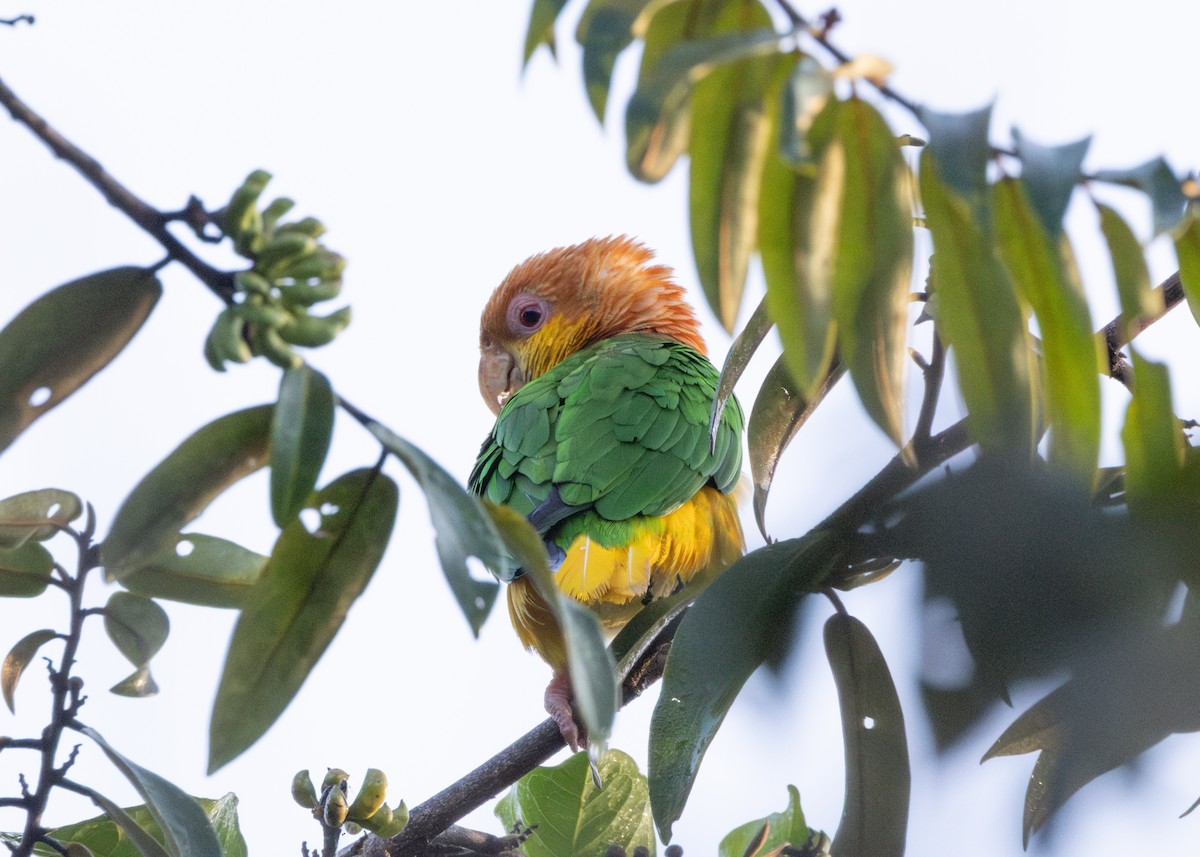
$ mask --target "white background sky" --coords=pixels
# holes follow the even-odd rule
[[[180,207],[191,192],[218,208],[249,170],[264,166],[277,176],[269,191],[291,196],[330,226],[329,244],[350,259],[345,296],[356,312],[351,329],[314,359],[339,391],[465,478],[491,418],[475,391],[477,319],[486,297],[510,267],[532,253],[592,236],[624,232],[640,236],[695,289],[686,228],[685,169],[653,188],[638,185],[625,175],[620,110],[600,129],[586,107],[571,28],[560,28],[561,65],[541,52],[522,80],[518,70],[528,2],[393,3],[223,2],[25,2],[1,11],[37,13],[37,26],[0,30],[0,78],[137,193],[163,209]],[[163,692],[152,700],[125,700],[104,691],[128,672],[93,622],[79,668],[92,696],[82,715],[120,750],[198,795],[240,794],[243,825],[252,854],[292,853],[319,833],[287,796],[291,774],[301,768],[384,769],[397,797],[417,805],[541,720],[545,666],[521,650],[502,612],[474,642],[438,571],[425,506],[415,486],[394,468],[402,493],[398,528],[381,568],[343,630],[278,725],[242,758],[206,778],[207,717],[234,617],[231,612],[169,605],[173,635],[153,665]],[[932,0],[893,3],[847,0],[836,39],[847,51],[878,53],[895,63],[897,88],[943,110],[972,108],[997,97],[997,134],[1016,123],[1035,139],[1058,143],[1096,133],[1088,167],[1131,166],[1162,152],[1181,170],[1200,161],[1193,79],[1200,6],[1179,0],[1109,3],[1015,0],[1002,5]],[[173,266],[164,275],[166,294],[145,329],[117,363],[0,456],[0,496],[51,485],[73,490],[97,506],[103,534],[128,489],[187,434],[217,415],[274,398],[277,372],[257,363],[216,376],[201,359],[201,341],[220,304],[189,275]],[[800,657],[792,659],[781,693],[768,677],[753,677],[710,750],[676,837],[689,855],[711,854],[724,831],[784,806],[788,782],[798,784],[810,822],[831,832],[837,827],[843,779],[836,701],[816,635],[827,608],[816,603]],[[935,763],[911,676],[922,645],[909,617],[919,595],[918,575],[910,568],[846,601],[874,629],[901,685],[915,766],[909,854],[1019,854],[1021,803],[1033,756],[976,763],[1012,715],[999,711],[947,758]],[[48,287],[104,267],[157,262],[160,250],[20,127],[0,122],[1,318],[7,319]],[[1140,776],[1113,774],[1086,788],[1069,806],[1055,841],[1059,854],[1192,853],[1200,820],[1175,818],[1199,793],[1197,741],[1186,735],[1151,751]],[[893,453],[842,388],[785,458],[769,519],[774,535],[797,535],[821,518]],[[262,474],[225,496],[195,527],[267,552],[274,537]],[[0,650],[30,630],[64,620],[63,600],[51,592],[35,602],[0,602]],[[373,461],[377,449],[353,422],[341,415],[324,480]],[[18,690],[18,717],[0,714],[0,734],[35,735],[43,723],[47,696],[36,668]],[[1194,366],[1199,338],[1182,310],[1155,330],[1146,348]],[[621,714],[613,744],[642,761],[652,694]],[[129,804],[133,794],[88,747],[74,776]],[[1116,303],[1101,260],[1088,263],[1097,325],[1111,317]],[[0,759],[0,793],[10,794],[31,759],[7,752]],[[65,823],[95,812],[67,795],[51,805],[50,823]],[[1194,382],[1178,370],[1174,382],[1184,415],[1200,415]],[[703,309],[715,355],[729,344]],[[1110,437],[1119,425],[1120,394],[1109,396]],[[488,807],[467,822],[496,832]],[[1077,204],[1076,225],[1094,231],[1094,217]],[[1016,688],[1017,706],[1037,699],[1038,688]],[[1135,207],[1136,227],[1147,237],[1147,212]],[[901,115],[894,128],[920,133],[915,122]],[[634,65],[628,58],[618,69],[627,86]],[[0,815],[0,829],[18,826],[12,813]],[[1120,454],[1109,440],[1106,464]]]

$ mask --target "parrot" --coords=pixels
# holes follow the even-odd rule
[[[505,506],[527,518],[545,542],[558,589],[596,614],[605,633],[614,635],[643,605],[687,587],[701,588],[743,554],[745,546],[735,489],[741,479],[743,411],[731,395],[711,443],[708,424],[720,374],[707,357],[699,323],[670,267],[656,263],[649,248],[627,236],[595,238],[535,255],[511,270],[488,300],[481,316],[478,388],[497,421],[481,447],[467,489],[490,503]],[[517,569],[504,575],[509,615],[521,643],[547,661],[554,675],[545,693],[545,706],[573,751],[587,741],[574,718],[564,635],[532,582]]]

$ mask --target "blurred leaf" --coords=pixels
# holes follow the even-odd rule
[[[1059,146],[1045,146],[1035,143],[1014,128],[1013,133],[1017,154],[1022,164],[1020,182],[1028,196],[1029,205],[1052,242],[1057,242],[1063,230],[1063,219],[1071,196],[1076,186],[1082,179],[1081,166],[1091,142],[1090,136],[1073,143]]]
[[[82,513],[83,504],[76,494],[58,489],[43,489],[19,494],[0,501],[0,548],[17,548],[30,539],[41,541],[51,538]]]
[[[6,448],[32,422],[73,393],[116,357],[142,326],[161,294],[161,285],[154,273],[138,267],[121,267],[83,277],[49,291],[27,306],[0,332],[0,365],[5,368],[0,380],[0,451]]]
[[[16,643],[8,653],[0,667],[0,690],[10,711],[15,713],[14,696],[16,687],[25,669],[35,656],[41,646],[58,636],[52,629],[42,629],[28,634]]]
[[[932,148],[922,155],[920,174],[921,194],[934,244],[930,278],[938,304],[938,332],[954,352],[960,389],[970,415],[969,427],[972,437],[986,450],[1011,450],[1027,456],[1034,450],[1034,383],[1026,322],[1012,283],[964,199],[949,190],[940,180],[940,167]]]
[[[161,828],[167,850],[174,857],[222,857],[222,850],[207,814],[196,800],[162,777],[137,765],[117,752],[94,730],[83,726],[80,731],[98,744],[114,765],[129,781],[145,802],[147,809]]]
[[[267,464],[272,406],[264,405],[235,412],[214,420],[191,435],[140,481],[123,503],[101,548],[102,561],[110,577],[119,578],[175,544],[180,530],[201,513],[213,500],[234,483]]]
[[[710,446],[715,449],[718,430],[727,400],[732,393],[746,366],[773,325],[768,313],[765,297],[756,309],[742,330],[735,338],[730,347],[722,367],[716,394],[711,411],[709,433]]]
[[[680,135],[686,130],[686,115],[694,86],[715,69],[723,65],[752,57],[769,55],[777,50],[779,36],[770,28],[755,31],[728,33],[670,45],[650,67],[645,64],[626,112],[627,163],[632,174],[641,181],[655,182],[664,177],[684,148]],[[649,51],[652,35],[661,44],[669,44],[679,30],[669,24],[686,24],[687,4],[673,4],[655,15],[646,37],[646,46]],[[682,7],[656,31],[655,23],[676,6]]]
[[[990,104],[974,112],[958,114],[942,113],[923,107],[919,112],[920,120],[931,134],[922,162],[932,159],[936,162],[938,174],[946,189],[965,202],[976,218],[987,203],[987,165],[993,155],[988,136],[992,109]]]
[[[609,750],[599,759],[598,766],[604,789],[597,788],[593,781],[586,753],[577,753],[556,767],[539,767],[522,777],[499,803],[494,811],[508,830],[521,825],[534,828],[532,835],[522,845],[521,852],[529,857],[604,857],[612,846],[619,846],[629,853],[640,846],[655,854],[655,843],[645,780],[630,757],[619,750]]]
[[[1149,196],[1153,211],[1153,227],[1155,236],[1173,229],[1183,216],[1186,199],[1181,187],[1181,183],[1163,157],[1159,156],[1133,168],[1101,170],[1095,173],[1093,178],[1098,181],[1108,182],[1139,189]]]
[[[627,147],[626,151],[627,167],[632,175],[639,181],[654,183],[662,179],[670,170],[679,157],[687,148],[690,124],[689,97],[684,97],[672,110],[645,119],[650,123],[649,129],[636,146],[629,134],[630,121],[627,107],[626,124]],[[661,7],[652,15],[643,39],[642,54],[637,84],[640,88],[653,72],[662,56],[681,42],[694,37],[697,33],[693,4],[689,2],[673,2]]]
[[[1126,456],[1125,488],[1131,513],[1153,519],[1168,519],[1182,512],[1189,500],[1194,503],[1194,495],[1187,497],[1192,487],[1183,478],[1186,441],[1174,411],[1168,370],[1165,365],[1143,358],[1137,351],[1133,351],[1135,385],[1121,434]]]
[[[795,786],[788,784],[788,805],[784,811],[770,814],[764,818],[748,822],[734,829],[721,840],[718,851],[718,857],[743,857],[752,841],[766,823],[770,832],[754,854],[766,854],[786,844],[800,850],[805,845],[810,834],[800,803],[799,791]]]
[[[424,452],[373,420],[367,428],[384,447],[401,461],[420,485],[425,495],[436,536],[436,547],[443,572],[473,632],[477,636],[494,603],[499,587],[494,581],[476,579],[469,574],[467,558],[474,555],[497,574],[508,565],[508,558],[501,537],[479,499],[465,491],[449,474]]]
[[[107,633],[120,652],[136,667],[144,666],[159,651],[166,640],[169,632],[169,620],[162,608],[149,598],[127,592],[115,592],[110,597],[104,609],[104,622]]]
[[[248,596],[231,641],[211,718],[209,772],[220,768],[254,743],[284,711],[339,629],[351,605],[364,590],[379,563],[390,538],[398,504],[397,486],[385,475],[364,468],[345,474],[315,494],[307,505],[320,513],[320,524],[311,532],[304,527],[303,514],[283,528],[261,577]]]
[[[923,682],[920,687],[922,700],[938,752],[943,752],[955,745],[990,712],[994,705],[1003,698],[997,690],[976,674],[967,686],[947,688],[934,686]]]
[[[103,847],[111,841],[113,847],[110,853],[124,857],[128,854],[132,857],[177,857],[165,849],[161,842],[161,827],[159,839],[153,836],[130,814],[102,794],[86,787],[80,788],[105,815],[95,820],[95,827],[81,831],[80,836],[86,846],[98,857],[105,857]],[[109,819],[116,832],[103,827],[104,819]],[[58,853],[45,847],[40,853],[51,855]],[[153,819],[148,809],[143,809],[142,816]],[[102,849],[98,854],[92,846],[93,842]],[[39,853],[39,847],[35,845],[35,853]]]
[[[832,311],[838,327],[839,353],[869,415],[897,446],[903,446],[903,385],[908,359],[906,345],[908,297],[912,271],[912,180],[895,137],[882,115],[870,104],[857,98],[844,102],[836,113],[834,136],[822,153],[821,170],[843,170],[842,196],[838,208],[832,282]]]
[[[999,252],[1024,299],[1032,306],[1040,328],[1045,418],[1050,428],[1049,462],[1076,474],[1085,488],[1091,489],[1099,454],[1101,424],[1100,401],[1100,373],[1108,367],[1099,339],[1095,337],[1086,299],[1068,240],[1059,226],[1056,233],[1048,233],[1031,205],[1027,191],[1050,197],[1054,189],[1041,194],[1037,175],[1020,182],[1004,178],[994,185],[993,207]]]
[[[143,698],[155,695],[159,692],[159,687],[150,672],[148,665],[141,665],[133,673],[110,688],[110,692],[116,695],[132,698]]]
[[[533,54],[540,45],[546,44],[552,55],[556,55],[554,32],[554,24],[568,0],[534,0],[531,12],[524,45],[522,67],[527,66]]]
[[[840,364],[831,366],[823,384],[811,400],[797,390],[784,357],[780,357],[768,372],[752,408],[747,428],[747,438],[754,491],[753,504],[756,522],[766,541],[771,541],[765,529],[765,508],[778,460],[795,435],[845,371]]]
[[[672,826],[682,813],[704,755],[744,682],[762,662],[777,659],[787,640],[786,631],[802,596],[818,587],[834,565],[836,555],[828,539],[818,535],[776,543],[750,553],[733,564],[702,593],[682,621],[671,646],[660,695],[651,720],[649,759],[650,791],[656,825],[664,842],[670,840]]]
[[[121,578],[121,584],[132,592],[151,598],[161,598],[205,606],[229,608],[241,608],[252,586],[257,582],[267,563],[266,557],[221,538],[195,533],[178,535],[175,543]]]
[[[1186,299],[1194,320],[1200,325],[1200,206],[1191,208],[1183,223],[1174,232],[1175,249],[1178,259],[1180,277]]]
[[[813,164],[813,154],[808,135],[816,118],[833,95],[833,79],[816,60],[806,54],[795,57],[795,65],[781,91],[778,142],[776,150],[783,163],[791,167]]]
[[[27,542],[20,547],[13,549],[0,549],[0,597],[31,597],[39,595],[44,592],[49,583],[53,571],[54,561],[52,556],[46,548],[35,542]]]
[[[757,216],[762,173],[772,135],[771,114],[776,113],[779,89],[795,61],[791,55],[772,54],[721,65],[695,84],[692,96],[692,119],[689,145],[690,165],[689,215],[693,250],[700,281],[710,307],[727,331],[732,333],[741,304],[750,257],[757,243]],[[771,27],[770,16],[757,0],[752,3],[731,3],[716,24],[718,30]]]
[[[846,786],[842,817],[831,848],[832,854],[851,854],[857,857],[899,857],[904,854],[911,779],[902,709],[886,663],[872,635],[864,624],[850,615],[836,613],[825,623],[824,636],[826,651],[837,687],[841,714],[845,752]]]
[[[508,507],[487,504],[486,508],[508,548],[545,602],[562,630],[566,644],[574,708],[579,715],[591,743],[602,746],[610,735],[618,704],[618,687],[613,654],[608,650],[596,615],[559,591],[549,568],[545,546],[541,538],[525,518]]]
[[[270,486],[272,513],[276,524],[282,529],[296,515],[314,489],[329,448],[334,420],[335,398],[327,377],[305,364],[286,370],[282,375],[277,404],[273,411],[270,433]]]
[[[1150,276],[1142,246],[1127,223],[1117,211],[1096,201],[1102,231],[1107,243],[1121,305],[1121,337],[1124,342],[1131,341],[1137,330],[1135,324],[1139,318],[1153,318],[1164,311],[1164,299],[1162,293],[1152,290]]]
[[[634,38],[635,24],[654,0],[591,0],[585,9],[575,37],[583,49],[583,75],[589,102],[598,120],[603,124],[614,65],[618,55],[630,45]]]

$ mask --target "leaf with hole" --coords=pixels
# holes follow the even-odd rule
[[[8,447],[31,423],[68,397],[115,358],[142,326],[161,294],[161,284],[153,272],[138,267],[121,267],[86,276],[51,290],[26,307],[0,332],[0,366],[5,366],[0,381],[0,451]]]
[[[15,713],[14,694],[18,683],[24,671],[43,645],[58,636],[52,629],[42,629],[28,634],[16,643],[6,656],[0,669],[0,689],[6,704],[11,712]]]
[[[182,528],[204,511],[211,502],[233,484],[267,464],[272,406],[264,404],[219,417],[191,435],[140,481],[123,503],[101,548],[101,558],[108,575],[117,579],[174,545]]]
[[[911,780],[903,714],[888,667],[872,635],[863,623],[847,614],[837,613],[826,622],[824,633],[826,651],[838,692],[844,740],[846,781],[843,811],[830,853],[854,854],[858,857],[899,857],[904,854]]]
[[[0,548],[18,548],[30,539],[41,541],[51,538],[82,513],[83,504],[76,494],[58,489],[43,489],[19,494],[0,501]]]
[[[529,857],[605,857],[613,846],[619,846],[623,853],[634,853],[639,846],[654,854],[655,843],[645,780],[630,757],[619,750],[609,750],[601,757],[597,765],[604,789],[597,788],[593,780],[586,753],[577,753],[558,766],[536,768],[519,780],[497,806],[495,812],[508,830],[524,825],[533,828],[532,835],[521,845],[521,852]]]
[[[371,421],[367,428],[384,447],[403,463],[424,491],[436,537],[435,542],[442,570],[473,632],[476,636],[489,613],[498,592],[498,585],[492,580],[477,580],[468,572],[467,559],[474,555],[497,574],[507,567],[509,561],[500,535],[479,499],[466,491],[446,471],[424,452],[379,423]]]
[[[83,727],[79,730],[98,744],[109,759],[134,787],[145,802],[146,807],[161,828],[167,852],[174,857],[223,857],[221,846],[205,811],[196,800],[162,777],[137,765],[113,749],[99,733],[89,727]]]
[[[296,515],[314,489],[329,448],[334,422],[335,396],[327,377],[305,364],[286,370],[282,375],[277,402],[273,410],[270,433],[270,488],[272,513],[276,524],[282,528]]]
[[[222,538],[196,533],[178,534],[174,543],[121,577],[120,584],[130,591],[149,598],[160,598],[204,606],[228,608],[241,608],[248,593],[260,577],[268,558]]]
[[[670,648],[660,695],[651,720],[648,770],[655,821],[662,839],[669,842],[673,823],[681,816],[705,753],[743,684],[764,661],[779,661],[797,606],[804,594],[818,588],[831,569],[836,556],[828,539],[818,535],[780,542],[752,552],[733,564],[699,596],[681,623]]]
[[[341,626],[350,607],[366,587],[381,560],[393,528],[398,502],[398,489],[386,475],[365,469],[348,472],[315,494],[306,506],[320,513],[320,522],[311,532],[303,525],[303,514],[283,528],[259,581],[248,594],[230,643],[210,723],[209,771],[217,770],[249,747],[271,726],[289,704]]]
[[[529,576],[563,632],[567,649],[567,662],[573,696],[573,705],[582,722],[590,742],[602,746],[611,733],[618,703],[618,689],[614,659],[606,644],[596,615],[560,592],[550,571],[545,546],[541,538],[525,518],[508,507],[487,504],[486,508],[509,550],[525,574]]]

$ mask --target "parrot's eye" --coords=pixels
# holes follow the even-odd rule
[[[519,335],[527,335],[539,329],[544,323],[549,313],[548,304],[542,298],[527,294],[517,296],[509,305],[507,316],[508,326],[513,333]]]

